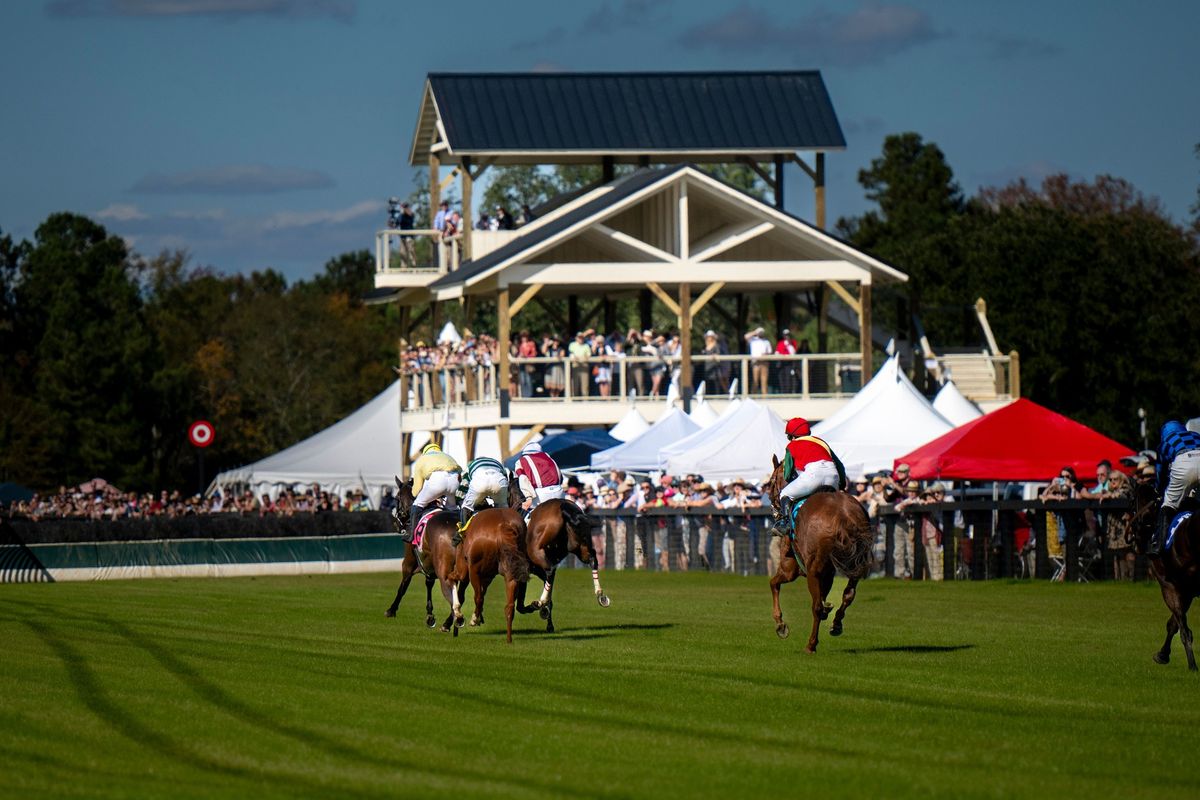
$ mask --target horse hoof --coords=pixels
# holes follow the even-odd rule
[[[456,638],[459,634],[459,630],[460,626],[456,624],[452,627],[452,636]]]
[[[453,624],[454,628],[461,628],[465,623],[465,617],[459,616],[453,620]]]
[[[814,647],[810,648],[806,648],[805,650],[806,654],[811,655],[815,655],[816,653],[816,649],[817,648]]]
[[[396,611],[393,609],[389,609],[385,611],[385,618],[394,618],[396,615]]]
[[[831,636],[840,636],[843,631],[842,627],[839,625],[835,625],[831,627],[829,632]]]
[[[611,602],[609,597],[601,592],[597,597],[598,604],[603,608],[608,608]]]
[[[427,627],[431,629],[436,626],[436,618],[432,615],[428,615],[426,619],[426,623]]]
[[[546,633],[555,633],[555,629],[553,625],[552,624],[548,624],[546,629]]]
[[[549,606],[541,606],[539,612],[541,619],[545,620],[549,620],[550,618],[551,611]]]
[[[1153,657],[1154,662],[1161,665],[1165,665],[1169,663],[1170,659],[1169,655],[1165,655],[1158,651]]]
[[[442,625],[439,629],[438,627],[439,632],[445,633],[449,633],[451,629],[452,628],[445,626],[447,625]],[[457,634],[457,631],[454,632]]]
[[[780,623],[776,629],[777,636],[781,639],[786,639],[790,635],[790,631],[789,626],[785,623]]]

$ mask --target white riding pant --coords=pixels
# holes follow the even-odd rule
[[[429,508],[439,500],[443,500],[443,508],[452,511],[457,509],[456,494],[460,480],[459,472],[438,471],[433,473],[425,480],[420,491],[414,501],[414,505],[425,508]]]
[[[507,508],[509,483],[507,476],[499,470],[479,468],[473,473],[462,502],[464,508],[474,511],[481,502],[490,499],[496,508]]]
[[[800,472],[782,491],[781,495],[795,502],[810,495],[822,486],[827,486],[837,489],[839,484],[839,477],[836,466],[832,461],[825,460],[808,463]]]
[[[564,495],[562,485],[558,485],[548,487],[534,488],[533,501],[533,507],[536,507],[542,503],[554,499],[562,499]]]
[[[1163,501],[1163,505],[1178,509],[1191,489],[1200,485],[1200,450],[1193,450],[1178,455],[1171,464],[1169,478]]]

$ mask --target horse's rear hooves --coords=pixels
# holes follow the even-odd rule
[[[548,624],[546,629],[546,633],[555,633],[555,629],[553,625],[552,624]]]
[[[550,619],[551,611],[550,607],[547,605],[539,607],[539,614],[542,620],[546,620]]]
[[[842,626],[832,626],[829,632],[831,636],[840,636],[843,632]]]
[[[396,609],[389,609],[385,611],[385,618],[394,618],[396,615]]]
[[[1164,655],[1161,651],[1156,653],[1153,657],[1153,661],[1158,664],[1163,665],[1169,664],[1170,659],[1170,655]]]
[[[428,615],[426,619],[426,626],[431,629],[436,626],[436,618],[432,615]]]
[[[608,608],[611,602],[609,597],[601,592],[597,597],[598,604],[603,608]]]
[[[785,623],[781,623],[777,625],[776,630],[777,635],[780,639],[784,639],[788,638],[790,631],[789,626]]]

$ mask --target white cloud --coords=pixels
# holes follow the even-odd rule
[[[284,211],[275,213],[256,223],[256,227],[264,231],[306,227],[321,225],[341,224],[370,215],[380,215],[384,207],[383,202],[366,200],[342,209],[308,211],[307,212]]]
[[[96,218],[104,220],[112,220],[124,222],[149,219],[148,215],[141,211],[136,205],[128,204],[114,203],[101,210],[96,213]]]

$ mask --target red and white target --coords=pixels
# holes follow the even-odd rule
[[[199,448],[204,448],[212,444],[215,437],[215,431],[213,425],[209,422],[205,420],[200,420],[193,423],[189,428],[189,439],[192,445]]]

